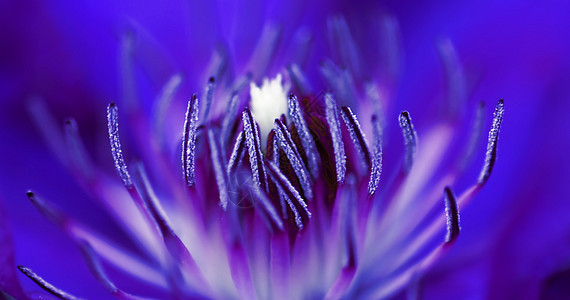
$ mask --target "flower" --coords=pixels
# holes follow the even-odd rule
[[[162,51],[145,28],[134,22],[121,35],[120,64],[123,96],[107,107],[108,137],[112,146],[93,164],[94,149],[103,145],[85,138],[75,119],[67,119],[61,133],[42,100],[31,99],[29,107],[50,147],[90,197],[109,212],[91,222],[84,214],[72,214],[72,206],[53,204],[52,196],[65,196],[67,191],[59,191],[49,198],[30,191],[27,196],[38,210],[78,244],[96,280],[113,295],[126,298],[141,296],[167,298],[377,298],[395,296],[405,289],[418,294],[430,279],[428,271],[459,238],[459,210],[481,190],[495,164],[498,136],[504,112],[502,99],[495,108],[483,168],[477,179],[469,162],[477,154],[484,125],[484,106],[472,107],[467,100],[467,83],[461,60],[450,40],[442,40],[438,45],[447,80],[449,101],[442,101],[444,112],[438,114],[413,104],[395,116],[393,98],[398,81],[399,48],[387,49],[376,65],[361,42],[352,23],[341,17],[330,17],[326,20],[330,46],[317,54],[321,65],[305,63],[308,31],[319,37],[319,26],[287,35],[289,27],[267,22],[247,64],[240,60],[240,44],[193,48],[201,60],[214,49],[208,65],[196,63],[189,74],[172,71],[167,59],[157,59]],[[94,297],[78,288],[79,283],[49,285],[53,278],[28,263],[18,269],[56,297],[73,298],[65,290],[80,296]],[[20,299],[27,296],[10,270],[2,278],[1,290]],[[398,41],[398,28],[393,18],[380,15],[381,40]],[[288,41],[292,37],[296,55],[279,55],[278,40]],[[186,104],[186,115],[177,97],[190,97],[189,88],[199,91]],[[13,266],[13,250],[7,241],[2,251]],[[468,187],[457,197],[453,194],[456,187]],[[316,69],[322,73],[323,83],[313,74]],[[158,93],[153,92],[158,82],[165,82]],[[110,170],[112,157],[118,176]],[[87,129],[101,133],[102,126]],[[100,220],[115,220],[109,226]],[[63,261],[52,253],[53,261]],[[207,36],[197,40],[208,43]]]

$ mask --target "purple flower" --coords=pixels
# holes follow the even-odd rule
[[[559,100],[565,92],[557,87],[567,76],[568,60],[547,59],[545,52],[569,48],[568,43],[549,40],[557,30],[529,34],[544,45],[522,72],[506,55],[488,59],[486,46],[470,49],[484,34],[470,32],[492,14],[465,6],[457,8],[458,15],[475,15],[476,21],[452,29],[453,22],[429,23],[450,11],[435,5],[433,14],[417,13],[421,9],[390,5],[390,14],[371,4],[329,3],[323,9],[316,4],[246,3],[175,3],[154,7],[129,7],[123,4],[61,7],[32,2],[25,25],[41,24],[40,32],[14,26],[26,34],[12,49],[30,48],[2,88],[6,98],[2,136],[17,143],[4,151],[2,179],[13,187],[1,189],[5,208],[0,224],[0,292],[21,299],[52,295],[59,298],[196,298],[371,299],[409,296],[435,298],[557,296],[567,280],[568,244],[557,240],[568,236],[568,222],[554,221],[547,216],[563,216],[569,205],[546,199],[568,177],[551,173],[560,153],[541,148],[528,155],[513,128],[522,128],[545,145],[567,146],[568,136],[553,134],[566,126],[560,117],[569,105],[548,102],[548,113],[535,114],[530,108],[546,95]],[[536,95],[525,97],[519,86],[530,81],[541,87],[528,89]],[[540,20],[555,8],[526,9]],[[27,197],[44,219],[27,202],[10,200],[30,187]],[[525,124],[523,116],[535,116],[539,130]],[[490,37],[517,39],[485,28]],[[45,140],[31,135],[30,122]],[[425,29],[409,29],[418,19]],[[39,55],[42,41],[49,55]],[[568,199],[564,188],[556,198]],[[519,209],[511,199],[523,199]],[[465,210],[466,203],[474,201],[473,208]],[[20,55],[7,51],[12,60]],[[39,287],[48,292],[35,294]]]

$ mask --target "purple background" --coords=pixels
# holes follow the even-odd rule
[[[445,80],[434,42],[447,36],[454,44],[467,75],[470,104],[483,99],[487,104],[487,125],[490,120],[491,108],[500,97],[505,99],[506,114],[500,138],[498,162],[489,183],[461,215],[462,232],[454,249],[427,275],[422,284],[426,296],[454,298],[532,299],[570,284],[570,159],[566,156],[570,146],[570,21],[570,4],[566,1],[549,1],[541,4],[530,1],[479,1],[469,4],[458,1],[383,1],[373,2],[339,1],[304,4],[300,1],[267,3],[263,1],[210,2],[172,1],[167,4],[105,1],[43,1],[23,0],[0,2],[0,205],[6,212],[16,248],[16,263],[29,266],[56,285],[72,293],[98,298],[108,296],[88,272],[76,247],[57,227],[41,216],[25,197],[26,190],[32,188],[75,215],[106,231],[116,227],[77,185],[45,146],[25,109],[26,99],[32,95],[41,95],[59,120],[72,115],[78,120],[82,136],[96,160],[109,172],[113,172],[105,134],[105,105],[121,97],[118,58],[121,32],[135,22],[151,36],[148,57],[164,58],[146,67],[156,72],[147,75],[149,95],[141,101],[151,101],[163,81],[175,71],[182,71],[189,79],[174,101],[183,103],[191,92],[199,88],[195,82],[210,56],[212,48],[223,39],[231,49],[238,66],[247,59],[265,21],[274,20],[285,25],[285,41],[300,24],[324,34],[327,15],[343,14],[351,25],[361,28],[378,13],[391,13],[400,23],[403,61],[393,112],[408,108],[413,115],[441,98]],[[310,65],[316,65],[323,46],[317,42]],[[39,290],[32,282],[19,275],[25,290]],[[367,34],[355,32],[359,44],[366,49]],[[544,281],[556,273],[560,274],[557,280]],[[475,168],[467,176],[475,177],[479,169]],[[308,71],[312,78],[320,79],[316,72]],[[482,162],[483,153],[478,153],[477,162]]]

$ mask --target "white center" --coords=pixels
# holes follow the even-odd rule
[[[280,118],[281,114],[288,115],[288,108],[287,95],[289,91],[288,86],[284,86],[282,82],[282,77],[279,73],[275,78],[271,80],[264,78],[261,88],[252,82],[250,85],[250,94],[251,98],[250,107],[255,119],[259,125],[262,145],[262,149],[266,147],[267,136],[273,127],[274,121],[276,118]]]

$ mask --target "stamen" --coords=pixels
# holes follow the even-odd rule
[[[372,161],[372,165],[368,187],[368,193],[371,197],[375,192],[379,184],[381,176],[382,168],[382,151],[383,153],[382,145],[383,133],[380,121],[376,115],[373,115],[371,120],[374,139],[374,152]]]
[[[29,268],[19,265],[18,268],[20,271],[33,281],[40,287],[49,293],[58,298],[65,300],[75,300],[80,298],[74,296],[57,288],[49,283],[34,272]]]
[[[287,204],[293,213],[294,217],[295,224],[296,224],[299,230],[302,230],[304,227],[300,214],[296,207],[293,203],[289,197],[284,197],[284,198],[287,203]]]
[[[256,78],[265,74],[270,65],[272,59],[277,49],[278,43],[281,37],[282,29],[281,27],[274,24],[266,24],[263,28],[261,34],[254,50],[251,56],[248,69],[250,70],[254,70],[254,74]]]
[[[59,161],[65,165],[69,163],[64,146],[65,144],[64,136],[62,135],[59,123],[49,109],[43,99],[34,96],[29,98],[27,109],[34,124],[42,136],[49,149],[57,157]]]
[[[314,178],[318,176],[318,165],[316,153],[316,147],[313,138],[310,133],[307,125],[303,117],[299,104],[297,97],[291,93],[289,97],[288,105],[289,107],[289,114],[294,124],[301,141],[303,147],[305,151],[305,156],[306,156],[309,169]]]
[[[188,186],[193,186],[195,178],[195,156],[196,136],[196,132],[198,121],[199,106],[196,94],[194,94],[188,104],[185,118],[183,139],[182,144],[182,160],[184,177]]]
[[[232,174],[241,162],[242,158],[244,154],[245,144],[243,137],[243,131],[240,131],[240,132],[237,137],[228,163],[227,171],[228,175]]]
[[[324,298],[325,299],[341,299],[353,281],[356,274],[358,260],[357,239],[354,228],[357,211],[356,202],[353,196],[355,193],[355,177],[351,174],[349,174],[346,179],[347,183],[343,187],[342,195],[337,194],[337,201],[341,201],[345,202],[338,207],[343,209],[340,229],[339,234],[344,235],[343,247],[346,252],[342,268]],[[344,199],[339,200],[339,196]]]
[[[91,271],[99,282],[104,288],[112,294],[118,296],[123,293],[116,286],[108,277],[105,272],[99,259],[91,245],[85,241],[80,241],[80,248]]]
[[[88,240],[93,246],[107,261],[124,270],[131,275],[153,285],[161,287],[166,287],[167,285],[161,273],[136,258],[136,255],[122,248],[111,241],[105,239],[93,231],[79,220],[74,219],[68,215],[66,215],[51,203],[37,196],[33,192],[29,191],[27,195],[32,204],[39,210],[41,214],[57,225],[62,227],[66,234],[75,239]],[[144,249],[151,253],[151,249]]]
[[[406,173],[410,171],[411,167],[412,167],[417,145],[417,134],[412,123],[410,115],[407,111],[403,111],[399,116],[399,123],[403,133],[406,149],[406,153],[404,166],[404,170]]]
[[[380,90],[378,86],[374,83],[366,83],[365,88],[367,97],[369,98],[373,105],[374,113],[377,117],[379,121],[381,128],[385,128],[386,122],[384,110],[381,98]]]
[[[239,93],[234,92],[231,97],[227,108],[227,112],[225,114],[222,123],[222,128],[221,132],[222,140],[224,143],[229,140],[237,109],[239,100]]]
[[[163,144],[164,136],[162,133],[164,124],[167,117],[167,112],[170,105],[172,101],[174,95],[180,86],[182,79],[182,74],[174,74],[164,85],[157,99],[156,103],[154,119],[154,129],[156,136],[159,140],[161,146]]]
[[[352,112],[350,108],[344,105],[341,109],[341,115],[348,130],[353,143],[357,149],[361,159],[362,166],[367,169],[370,167],[370,154],[359,123],[356,117]]]
[[[455,195],[454,194],[450,187],[446,186],[444,190],[445,194],[445,208],[446,214],[447,232],[445,240],[445,243],[449,244],[455,241],[460,232],[460,219],[458,207]]]
[[[323,75],[327,81],[333,92],[336,96],[339,101],[343,104],[351,104],[355,102],[355,94],[356,94],[354,82],[352,75],[349,71],[345,69],[341,69],[330,60],[325,60],[321,65],[320,70]]]
[[[267,190],[267,175],[264,168],[262,156],[260,143],[259,132],[257,126],[249,108],[245,108],[242,114],[242,120],[244,125],[244,129],[245,139],[248,150],[249,158],[253,176],[254,182],[256,186],[261,187]]]
[[[208,129],[208,139],[211,153],[211,157],[214,169],[215,177],[219,192],[220,200],[220,204],[223,209],[226,210],[229,198],[228,192],[227,175],[226,171],[228,167],[224,167],[222,163],[222,158],[220,155],[220,149],[214,133],[213,129]]]
[[[197,284],[203,287],[207,287],[200,271],[194,259],[186,246],[174,231],[172,226],[158,199],[153,190],[143,165],[139,163],[135,169],[135,178],[137,186],[145,203],[145,208],[147,208],[160,231],[165,245],[168,252],[180,265],[185,267],[186,270],[195,282]]]
[[[320,71],[327,81],[329,85],[333,88],[342,86],[342,81],[341,83],[342,77],[342,70],[333,62],[329,60],[324,60],[326,61],[323,61],[320,67]]]
[[[118,120],[118,109],[113,101],[111,102],[107,109],[108,131],[109,135],[111,150],[115,165],[115,167],[121,178],[124,184],[128,189],[132,189],[132,183],[131,178],[124,160],[121,144],[119,137]]]
[[[269,215],[271,219],[280,230],[283,230],[283,223],[281,219],[280,219],[274,206],[269,198],[261,189],[254,187],[250,187],[250,190],[261,203],[265,210]]]
[[[226,71],[228,63],[228,49],[225,47],[220,45],[214,50],[205,70],[207,70],[203,74],[207,76],[212,76],[215,78],[220,78],[224,75],[224,71]]]
[[[26,194],[28,198],[37,209],[47,218],[58,225],[62,225],[65,221],[66,217],[56,208],[50,203],[45,201],[41,198],[36,195],[33,191],[28,191]]]
[[[206,99],[205,108],[203,116],[204,123],[208,120],[208,115],[212,104],[214,91],[215,85],[215,81],[214,77],[210,77],[206,88]]]
[[[70,158],[73,163],[72,164],[81,174],[85,178],[90,178],[93,173],[93,168],[88,159],[88,155],[83,143],[82,143],[77,124],[74,119],[70,118],[65,121],[65,136],[67,144],[69,151]]]
[[[232,87],[233,91],[231,95],[227,109],[222,122],[222,128],[221,132],[222,140],[222,145],[225,147],[226,142],[231,139],[233,131],[235,125],[236,113],[238,108],[239,102],[239,96],[240,92],[244,87],[248,86],[252,79],[252,73],[247,73],[247,74],[235,80]]]
[[[395,81],[398,77],[399,72],[402,68],[400,66],[402,61],[401,56],[404,52],[401,48],[402,47],[400,29],[396,17],[387,14],[380,18],[380,25],[378,29],[380,33],[380,37],[379,41],[382,51],[380,55],[380,59],[383,67],[388,75],[387,77],[391,82]]]
[[[145,204],[144,207],[149,211],[151,215],[161,232],[163,236],[166,235],[173,234],[173,231],[169,221],[158,200],[151,185],[143,165],[140,163],[136,163],[134,173],[135,183],[140,194]]]
[[[236,79],[233,84],[232,86],[233,90],[233,93],[237,93],[241,92],[242,89],[249,85],[249,84],[253,78],[253,74],[250,72],[247,73],[241,77]]]
[[[343,62],[344,66],[350,68],[351,72],[359,76],[361,73],[360,61],[356,44],[348,27],[348,25],[345,19],[341,17],[333,17],[328,20],[327,25],[332,49],[337,49],[341,60]]]
[[[337,182],[341,184],[344,180],[346,171],[346,160],[345,153],[344,144],[342,140],[342,135],[338,118],[337,106],[334,100],[330,94],[325,94],[326,108],[326,117],[329,127],[333,144],[335,159]]]
[[[314,40],[314,35],[311,30],[305,27],[300,27],[302,28],[297,29],[294,34],[290,49],[292,50],[289,61],[298,64],[304,65],[306,62],[309,54],[311,50],[311,45]]]
[[[308,199],[312,199],[313,195],[308,173],[303,163],[296,147],[288,130],[284,125],[279,119],[275,119],[275,136],[281,148],[285,153],[295,173],[299,179],[300,183],[305,195]]]
[[[283,173],[279,170],[278,166],[277,166],[270,162],[266,161],[264,162],[270,171],[277,185],[281,186],[282,190],[286,193],[288,197],[286,199],[289,205],[293,211],[295,215],[295,220],[300,229],[302,229],[302,223],[300,217],[293,207],[295,206],[290,199],[295,199],[297,203],[301,206],[309,218],[312,216],[305,202],[301,197],[299,193]]]
[[[275,137],[275,129],[272,129],[272,133],[270,133],[270,137],[273,133],[272,146],[272,155],[271,160],[274,165],[279,166],[279,144],[276,138]],[[287,209],[285,205],[286,198],[288,198],[288,197],[283,190],[280,185],[276,184],[275,186],[276,186],[278,193],[280,202],[281,210],[281,211],[283,218],[287,218]],[[287,200],[290,201],[290,199]]]
[[[503,120],[504,112],[504,106],[503,99],[500,99],[496,107],[495,108],[493,121],[491,129],[489,132],[487,150],[485,159],[485,163],[481,172],[478,183],[481,185],[487,181],[490,176],[496,161],[497,149],[497,144],[501,125]]]
[[[277,129],[273,128],[268,136],[267,158],[270,158],[273,163],[278,166],[279,166],[279,143],[277,140],[276,135]],[[268,156],[271,155],[270,157]]]
[[[135,35],[131,28],[123,34],[121,39],[120,52],[120,69],[122,82],[121,82],[123,98],[125,101],[127,111],[131,112],[138,108],[137,93],[133,59],[133,55],[135,42]]]
[[[297,64],[293,63],[287,67],[290,77],[295,85],[298,89],[301,94],[304,95],[309,94],[313,89],[309,81],[304,74]]]
[[[281,208],[282,217],[287,220],[287,206],[292,210],[293,214],[295,223],[299,229],[302,229],[303,227],[302,219],[300,214],[296,207],[291,200],[288,195],[283,189],[282,185],[278,183],[274,184],[276,185],[279,195]],[[284,203],[287,203],[286,207]],[[273,163],[276,165],[278,164]]]
[[[464,106],[466,99],[466,87],[465,76],[457,54],[453,45],[449,39],[444,39],[438,43],[438,52],[443,65],[447,82],[448,109],[451,116],[457,116],[460,111]]]

